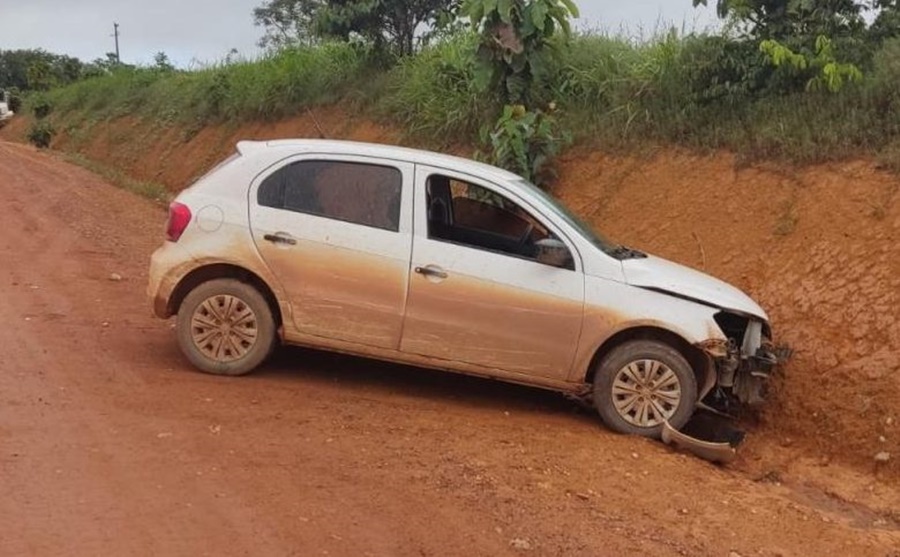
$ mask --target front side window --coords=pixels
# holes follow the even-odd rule
[[[441,175],[431,175],[427,183],[428,238],[461,244],[477,248],[534,260],[539,252],[535,242],[553,237],[552,233],[538,220],[508,198],[478,185]]]
[[[257,198],[259,205],[338,220],[393,231],[399,231],[402,174],[399,169],[387,166],[350,162],[316,160],[295,162],[278,170],[265,179],[259,187]]]

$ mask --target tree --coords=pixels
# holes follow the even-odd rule
[[[883,0],[867,0],[862,2],[854,0],[716,0],[718,17],[729,19],[745,33],[743,40],[732,42],[754,47],[744,53],[763,53],[763,66],[759,65],[755,54],[751,54],[738,64],[746,73],[738,79],[759,88],[788,93],[812,89],[839,92],[846,84],[860,81],[863,76],[857,65],[864,65],[871,57],[870,45],[866,43],[867,32],[864,12]],[[715,77],[714,82],[729,83],[734,81],[724,75]],[[707,4],[707,0],[693,0],[694,6]]]
[[[175,67],[171,62],[168,56],[165,52],[161,51],[154,54],[154,69],[161,72],[169,72],[174,71]]]
[[[877,12],[874,20],[870,27],[870,39],[879,44],[888,38],[900,36],[900,0],[872,0],[872,9]]]
[[[462,9],[482,36],[478,54],[478,70],[477,79],[481,88],[499,89],[499,93],[506,104],[530,104],[530,96],[536,81],[545,75],[551,66],[555,52],[552,41],[558,30],[567,38],[570,34],[569,17],[578,17],[578,9],[571,0],[467,0]]]
[[[446,14],[455,12],[459,5],[459,0],[326,0],[317,17],[318,30],[324,35],[338,37],[347,41],[355,35],[370,41],[378,51],[392,53],[399,56],[405,56],[414,52],[417,34],[423,26],[434,27]]]
[[[49,89],[55,84],[55,80],[51,72],[51,65],[45,60],[39,59],[33,61],[29,66],[27,70],[27,85],[29,90],[40,91],[45,91]]]
[[[346,41],[356,38],[360,38],[372,44],[377,51],[402,56],[410,54],[415,50],[417,38],[427,39],[433,30],[453,18],[461,0],[268,0],[253,11],[255,24],[265,28],[265,34],[259,41],[260,46],[276,49],[297,45],[309,45],[321,38],[331,37]]]
[[[62,55],[57,55],[41,50],[12,50],[6,51],[0,50],[0,87],[13,88],[26,91],[35,87],[46,88],[56,84],[64,85],[80,79],[83,75],[84,69],[84,64],[76,58]]]
[[[265,29],[265,35],[258,40],[259,47],[277,49],[302,44],[310,45],[316,40],[316,18],[318,11],[324,4],[324,0],[267,0],[264,4],[254,9],[253,14],[255,25]]]
[[[570,137],[560,132],[554,113],[556,106],[552,101],[545,111],[535,106],[534,92],[554,64],[554,40],[560,30],[564,39],[568,39],[570,32],[569,17],[578,17],[578,9],[572,0],[466,0],[462,9],[480,35],[476,83],[486,94],[503,101],[505,107],[493,128],[482,128],[482,142],[491,146],[490,162],[518,173],[539,185],[544,185],[555,176],[553,161],[563,147],[570,142]]]
[[[814,39],[819,36],[834,38],[861,34],[865,27],[863,12],[866,8],[866,4],[852,0],[717,0],[717,15],[724,19],[730,18],[738,23],[746,26],[748,33],[756,38],[780,40],[793,39]],[[693,6],[707,5],[709,0],[693,0]]]

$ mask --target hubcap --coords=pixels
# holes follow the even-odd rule
[[[658,426],[670,418],[678,408],[681,398],[681,389],[680,382],[675,372],[658,360],[638,360],[627,365],[618,372],[612,386],[613,403],[618,414],[630,424],[640,427],[648,428]]]
[[[193,343],[204,355],[213,360],[225,363],[234,361],[243,357],[255,346],[258,336],[258,323],[254,312],[242,299],[230,295],[216,295],[207,299],[196,308],[191,321]]]

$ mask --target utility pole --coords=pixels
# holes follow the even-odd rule
[[[115,44],[116,60],[117,64],[121,64],[120,54],[119,47],[119,24],[114,21],[114,30]]]

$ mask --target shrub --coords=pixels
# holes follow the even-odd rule
[[[38,119],[45,119],[52,111],[52,105],[48,97],[42,94],[38,94],[33,96],[30,101],[30,105],[34,116]]]
[[[898,86],[900,82],[900,38],[895,38],[886,41],[874,56],[871,74],[870,91],[880,100],[900,109],[900,90]]]
[[[50,146],[52,139],[55,134],[55,130],[49,122],[45,120],[39,120],[33,123],[27,134],[28,141],[39,148],[47,148]]]
[[[551,112],[529,111],[522,105],[505,107],[493,130],[482,130],[482,143],[491,146],[490,162],[495,165],[517,173],[532,182],[540,186],[546,186],[556,175],[553,165],[557,155],[571,140],[570,136],[560,131],[556,120],[551,113],[555,107],[550,107]]]
[[[744,39],[732,39],[721,36],[693,36],[686,39],[680,62],[684,68],[690,88],[691,100],[699,104],[706,104],[716,101],[724,101],[732,103],[746,102],[754,95],[764,89],[773,69],[755,42]]]

